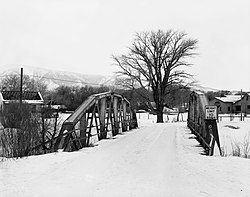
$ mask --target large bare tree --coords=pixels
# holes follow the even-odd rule
[[[195,55],[194,51],[196,48],[197,40],[188,38],[186,33],[182,32],[178,32],[171,30],[165,32],[161,30],[156,31],[137,33],[131,47],[129,47],[129,51],[127,55],[113,56],[115,63],[121,68],[118,73],[122,77],[122,81],[126,86],[131,88],[140,87],[149,93],[145,96],[150,101],[149,95],[152,93],[153,98],[157,115],[157,122],[163,122],[163,114],[164,102],[166,95],[170,93],[171,87],[185,83],[187,78],[192,76],[183,70],[183,67],[192,65],[188,62],[188,58]]]

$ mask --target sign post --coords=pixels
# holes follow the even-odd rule
[[[221,150],[220,146],[219,135],[217,126],[217,122],[216,121],[218,116],[217,113],[217,106],[213,105],[206,105],[205,108],[205,125],[208,136],[210,136],[210,141],[209,145],[210,145],[209,155],[213,155],[215,142],[217,142],[217,144],[221,155]]]

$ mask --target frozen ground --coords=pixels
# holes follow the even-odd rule
[[[232,147],[236,144],[240,146],[241,150],[243,150],[243,146],[248,144],[249,145],[248,150],[249,148],[249,156],[250,154],[250,121],[244,120],[246,121],[242,121],[235,119],[237,120],[232,121],[226,120],[221,121],[218,123],[219,135],[220,135],[221,147],[225,150],[225,154],[227,155],[231,155],[232,153]]]
[[[27,158],[16,160],[8,160],[0,164],[0,197],[14,196],[79,196],[94,197],[98,196],[103,197],[107,196],[112,197],[148,197],[165,197],[169,196],[178,197],[186,197],[225,196],[229,197],[234,196],[250,196],[250,160],[236,157],[210,157],[202,155],[203,150],[199,145],[187,128],[185,122],[175,123],[169,120],[170,123],[156,124],[153,116],[145,116],[145,114],[140,117],[139,121],[140,129],[136,129],[122,134],[110,139],[100,141],[93,147],[70,153],[62,152],[39,156],[32,156]]]

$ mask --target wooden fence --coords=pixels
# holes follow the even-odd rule
[[[228,121],[250,121],[250,117],[248,113],[248,116],[247,114],[243,114],[242,118],[241,120],[241,115],[239,114],[219,114],[218,116],[218,120],[219,122]]]

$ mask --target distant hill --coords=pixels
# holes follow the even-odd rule
[[[191,90],[195,91],[199,91],[204,93],[207,92],[211,92],[209,91],[214,92],[218,92],[223,91],[221,92],[229,91],[230,93],[230,94],[234,95],[239,93],[241,91],[237,90],[221,89],[212,88],[203,86],[199,84],[195,84],[197,85],[191,87]],[[248,92],[250,91],[245,91]]]
[[[197,84],[193,86],[192,85],[191,90],[195,91],[206,92],[212,91],[213,92],[221,91],[220,90],[213,88],[205,87],[199,84]]]
[[[4,76],[12,74],[20,74],[21,67],[22,67],[25,75],[30,75],[28,76],[43,80],[47,83],[48,87],[49,90],[54,89],[61,85],[72,86],[83,86],[87,85],[92,86],[103,86],[101,85],[110,86],[114,86],[115,82],[115,76],[109,75],[111,76],[97,75],[93,75],[77,73],[72,72],[62,71],[55,70],[42,68],[29,66],[11,65],[3,65],[5,66],[0,66],[0,81]],[[199,84],[196,84],[190,88],[193,90],[204,92],[212,91],[216,92],[220,90],[203,86]]]
[[[62,71],[40,68],[29,66],[7,65],[3,66],[0,66],[0,74],[1,78],[7,75],[14,74],[20,74],[21,66],[23,69],[24,75],[28,75],[32,78],[33,77],[35,78],[44,80],[47,84],[49,89],[53,89],[61,85],[74,86],[83,86],[87,85],[92,86],[102,86],[100,85],[110,86],[114,85],[115,80],[115,76],[94,75],[90,75],[71,72]]]

